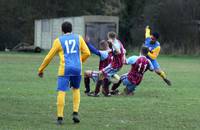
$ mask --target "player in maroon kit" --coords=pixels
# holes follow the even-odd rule
[[[103,86],[102,92],[104,95],[105,96],[110,96],[109,89],[110,81],[107,79],[106,78],[102,80],[98,80],[98,72],[96,71],[87,70],[86,72],[85,70],[84,78],[85,88],[86,88],[85,92],[88,96],[92,96],[99,97],[100,87]],[[107,66],[109,64],[110,64],[112,56],[112,52],[110,48],[109,47],[108,42],[104,40],[103,39],[100,43],[100,48],[102,49],[101,51],[96,49],[91,43],[87,42],[88,47],[92,53],[96,54],[100,59],[99,66],[99,70],[101,70]],[[92,78],[95,82],[96,80],[96,85],[94,93],[90,92],[90,78]]]
[[[113,58],[110,64],[104,68],[99,72],[99,78],[102,79],[107,78],[109,80],[121,69],[125,61],[125,50],[122,44],[117,38],[117,34],[113,32],[109,32],[108,35],[108,41],[112,49]]]
[[[146,58],[147,53],[149,52],[148,48],[143,46],[141,49],[141,55],[139,56],[132,56],[127,59],[126,62],[127,65],[131,65],[131,68],[128,73],[121,76],[119,82],[113,86],[112,90],[114,91],[118,88],[121,83],[123,83],[124,86],[126,86],[124,90],[124,93],[127,95],[133,95],[136,88],[141,82],[143,78],[144,73],[148,70],[153,71],[154,69],[154,68],[150,60]]]

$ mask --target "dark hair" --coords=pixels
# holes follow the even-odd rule
[[[157,32],[153,32],[152,35],[157,39],[159,39],[160,34]]]
[[[68,33],[72,32],[72,24],[71,23],[66,21],[66,23],[65,21],[62,25],[62,30],[64,33]]]
[[[141,54],[145,56],[147,56],[148,52],[149,52],[149,48],[145,46],[142,46],[141,49]]]
[[[108,42],[106,40],[102,40],[98,43],[100,44],[100,48],[103,49],[108,46],[109,46]]]
[[[117,34],[114,32],[108,32],[108,36],[107,34],[108,38],[109,38],[113,39],[117,37]]]
[[[103,45],[108,44],[106,40],[102,40],[98,43],[101,45]]]

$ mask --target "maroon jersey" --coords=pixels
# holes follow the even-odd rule
[[[114,54],[113,52],[113,59],[111,63],[112,67],[112,68],[117,69],[121,68],[123,66],[124,60],[125,51],[123,50],[125,50],[122,44],[119,40],[117,40],[120,45],[120,49],[121,53],[119,54]]]
[[[149,67],[149,62],[147,58],[143,56],[142,56],[138,58],[134,64],[133,63],[130,72],[129,70],[128,76],[128,80],[132,83],[136,85],[139,85],[143,77],[143,74],[146,72]]]
[[[112,60],[112,52],[110,52],[108,56],[105,60],[100,60],[99,65],[99,70],[101,70],[110,64]]]

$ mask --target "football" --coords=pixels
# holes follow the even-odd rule
[[[120,76],[116,74],[114,74],[110,79],[110,81],[114,84],[118,83],[120,79]]]

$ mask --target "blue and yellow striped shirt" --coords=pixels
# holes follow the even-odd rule
[[[60,58],[60,64],[58,72],[58,76],[74,76],[81,75],[82,67],[82,62],[83,62],[90,56],[90,52],[85,42],[81,36],[76,34],[70,33],[69,34],[65,34],[56,39],[55,40],[51,49],[45,58],[43,62],[39,68],[39,73],[43,72],[46,67],[50,62],[54,56],[58,53]]]

